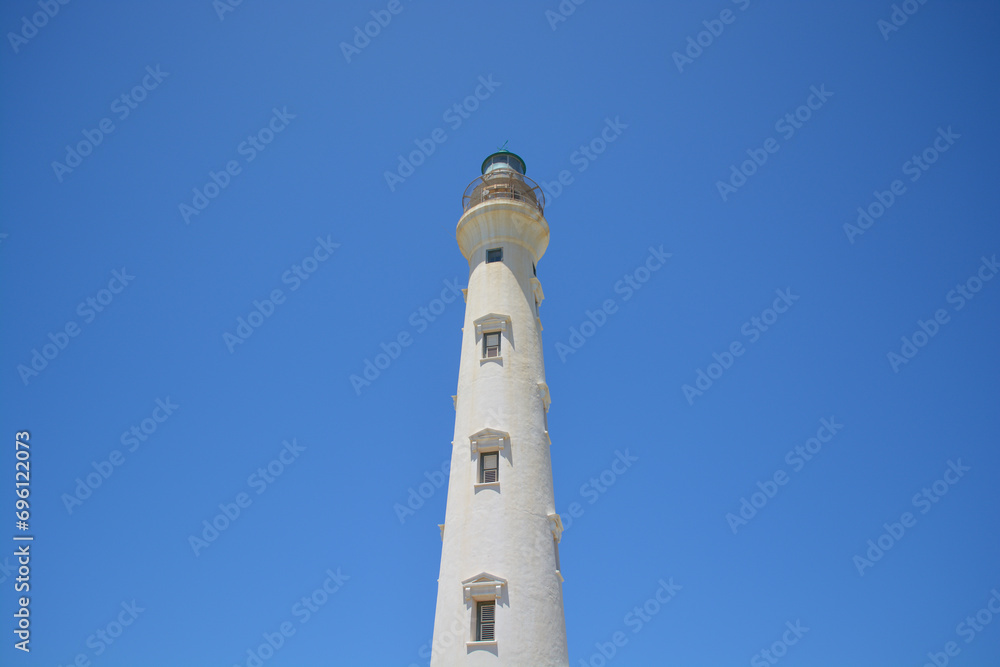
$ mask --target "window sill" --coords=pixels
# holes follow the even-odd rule
[[[503,362],[503,356],[498,356],[494,357],[480,358],[481,364],[489,362]]]
[[[467,641],[465,645],[469,648],[478,648],[493,647],[497,646],[497,640],[493,640],[491,641]]]
[[[495,482],[483,482],[475,483],[474,486],[475,489],[486,488],[495,488],[499,489],[500,485],[499,481]]]

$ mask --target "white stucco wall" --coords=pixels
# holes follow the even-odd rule
[[[545,382],[541,337],[536,318],[532,265],[545,253],[549,235],[547,223],[534,206],[512,200],[491,200],[471,208],[458,222],[458,243],[470,267],[457,396],[455,424],[431,663],[435,667],[458,665],[523,665],[527,666],[568,665],[561,579],[557,571],[550,514],[555,512],[549,442],[545,435],[544,401],[538,384]],[[462,582],[484,572],[506,581],[496,608],[496,645],[471,647],[475,601],[465,601]],[[500,455],[499,484],[477,488],[479,462],[468,437],[486,428],[508,432],[510,437]],[[510,327],[502,335],[500,361],[482,359],[482,340],[473,322],[491,313],[510,317]],[[486,263],[486,250],[503,247],[503,262]],[[456,633],[457,617],[466,619],[463,633]]]

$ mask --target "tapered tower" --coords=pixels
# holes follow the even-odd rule
[[[568,666],[568,659],[558,550],[563,526],[555,510],[547,417],[550,400],[544,369],[539,311],[544,295],[535,269],[549,242],[549,227],[543,215],[545,195],[525,173],[525,163],[519,156],[503,150],[485,158],[481,175],[466,188],[457,233],[459,248],[470,264],[457,393],[454,398],[456,415],[445,521],[441,528],[443,542],[431,659],[432,667],[487,665]]]

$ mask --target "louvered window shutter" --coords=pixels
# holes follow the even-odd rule
[[[477,641],[494,641],[495,635],[494,631],[495,627],[495,604],[492,602],[479,602],[479,631]]]
[[[496,482],[498,473],[498,453],[488,453],[482,455],[482,465],[483,467],[481,480],[483,483]]]

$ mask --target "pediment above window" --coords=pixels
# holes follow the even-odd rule
[[[505,332],[509,331],[511,324],[511,318],[507,315],[494,313],[490,313],[475,320],[474,323],[477,337],[481,335],[485,332],[494,331],[500,331]]]
[[[554,538],[557,543],[561,541],[561,537],[563,530],[563,526],[560,515],[557,513],[548,514],[549,524]]]
[[[531,284],[532,290],[536,303],[540,306],[544,299],[544,295],[541,284],[537,277],[531,277]]]
[[[539,382],[538,385],[539,392],[543,402],[544,407],[546,412],[548,412],[551,402],[551,398],[549,388],[546,382]]]
[[[479,601],[500,600],[502,596],[502,592],[507,583],[505,580],[489,573],[483,572],[462,582],[464,593],[464,598],[466,602],[473,600]]]
[[[482,452],[503,450],[506,444],[509,443],[510,437],[509,433],[495,429],[487,428],[479,431],[469,436],[473,455]]]

